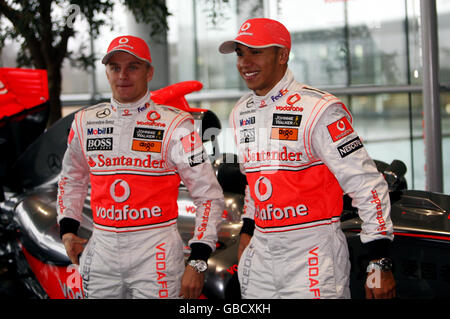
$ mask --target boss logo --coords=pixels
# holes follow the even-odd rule
[[[110,137],[109,138],[105,138],[87,139],[86,148],[87,151],[108,151],[112,150],[113,144],[113,139],[114,138]]]
[[[255,130],[253,129],[244,129],[240,131],[240,144],[246,143],[250,143],[255,142]]]

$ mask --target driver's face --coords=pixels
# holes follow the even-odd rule
[[[257,95],[264,96],[279,82],[284,75],[286,71],[289,52],[286,48],[273,47],[263,48],[251,48],[241,44],[237,44],[236,52],[237,56],[237,68],[241,76],[244,80],[248,88],[254,91]]]
[[[145,95],[148,89],[147,85],[153,76],[153,67],[147,63],[126,52],[117,52],[110,58],[106,67],[106,73],[112,92],[113,98],[121,103],[129,103],[137,101]]]

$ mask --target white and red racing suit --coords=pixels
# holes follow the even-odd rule
[[[110,103],[103,103],[83,109],[75,114],[68,140],[68,148],[64,156],[62,170],[58,186],[57,211],[62,234],[69,232],[76,233],[82,218],[82,211],[89,184],[91,188],[90,199],[93,217],[93,233],[80,259],[79,269],[83,280],[83,293],[90,298],[174,298],[178,296],[185,265],[182,242],[177,227],[178,208],[177,201],[180,180],[187,187],[197,208],[193,238],[189,242],[191,249],[191,259],[207,259],[216,246],[217,230],[223,209],[223,191],[218,183],[200,138],[194,129],[194,120],[190,114],[173,107],[158,105],[151,100],[149,91],[146,96],[133,104],[121,104],[112,99]]]
[[[343,207],[343,193],[349,194],[363,222],[361,236],[362,243],[367,243],[371,255],[383,254],[393,237],[388,190],[386,182],[367,153],[359,137],[352,127],[352,116],[342,102],[330,94],[296,82],[291,71],[287,71],[281,81],[265,96],[258,96],[253,93],[247,94],[240,99],[230,115],[230,125],[234,130],[241,170],[245,173],[248,182],[245,199],[244,229],[254,221],[255,229],[251,240],[240,260],[238,270],[242,298],[350,298],[349,279],[350,264],[346,239],[340,227],[340,218]]]

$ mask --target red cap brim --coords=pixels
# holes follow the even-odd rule
[[[104,56],[102,60],[102,64],[107,64],[109,59],[116,53],[120,51],[128,53],[134,56],[140,60],[149,63],[151,66],[151,61],[142,58],[138,56],[132,52],[129,51],[125,49],[116,49],[111,51]]]

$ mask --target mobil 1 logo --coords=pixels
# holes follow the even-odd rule
[[[106,138],[99,138],[87,139],[86,148],[87,151],[111,151],[113,146],[113,139],[112,137],[108,137]]]

